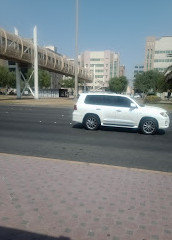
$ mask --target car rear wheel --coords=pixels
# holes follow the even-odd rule
[[[152,135],[156,133],[158,129],[158,125],[156,120],[151,118],[146,118],[142,120],[140,124],[140,129],[142,132],[143,133],[147,135]]]
[[[99,116],[97,116],[93,114],[90,114],[86,116],[84,120],[84,125],[86,129],[91,130],[97,130],[100,126],[100,121],[98,117]]]

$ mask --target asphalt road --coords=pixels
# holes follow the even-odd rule
[[[107,128],[92,132],[84,129],[81,125],[73,125],[72,120],[72,109],[19,106],[9,106],[0,106],[0,152],[14,154],[36,156],[77,161],[97,163],[134,168],[146,169],[172,172],[172,126],[164,132],[163,130],[158,135],[148,136],[138,133],[134,130]],[[172,122],[172,113],[170,116]]]

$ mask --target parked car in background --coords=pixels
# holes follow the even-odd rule
[[[132,97],[137,98],[141,98],[141,95],[139,94],[134,94],[134,96]]]
[[[9,91],[8,94],[9,95],[16,95],[16,91],[17,90],[13,89]]]
[[[117,94],[99,93],[82,93],[79,97],[78,101],[74,107],[73,116],[73,121],[75,122],[82,123],[86,129],[91,130],[95,130],[102,126],[118,127],[129,128],[135,128],[141,130],[141,132],[148,135],[157,133],[158,129],[165,129],[169,127],[170,120],[166,110],[156,107],[145,106],[138,103],[132,98],[128,96],[124,95]]]

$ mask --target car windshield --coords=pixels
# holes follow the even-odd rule
[[[143,100],[141,99],[137,99],[133,98],[136,103],[141,107],[145,107],[145,104],[143,104]]]

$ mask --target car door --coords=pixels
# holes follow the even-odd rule
[[[116,115],[116,111],[115,106],[114,108],[116,96],[109,96],[105,95],[101,97],[104,99],[102,100],[101,113],[101,121],[103,125],[109,126],[113,126],[115,123]]]
[[[110,100],[105,98],[109,97],[110,96],[103,95],[99,94],[101,95],[96,94],[98,95],[88,95],[85,100],[86,107],[85,107],[89,113],[92,113],[98,115],[99,119],[100,117],[101,124],[108,123],[112,123],[113,120],[114,122],[115,116],[115,111],[112,112],[111,106],[109,102]],[[89,111],[88,109],[89,107]]]
[[[137,127],[138,112],[138,108],[137,107],[133,108],[131,106],[132,101],[129,98],[121,96],[116,97],[118,98],[115,108],[116,112],[115,119],[115,124],[122,127]]]

